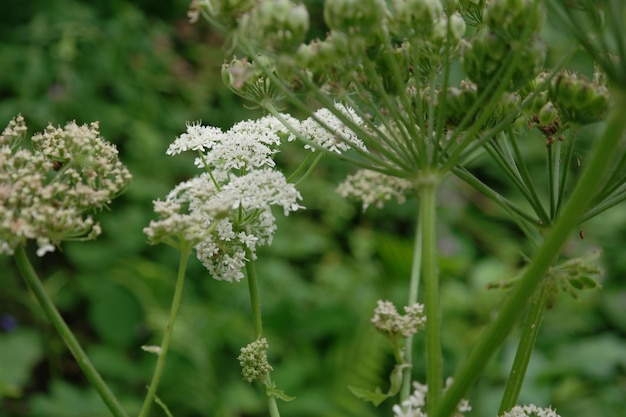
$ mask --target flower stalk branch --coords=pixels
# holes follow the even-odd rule
[[[128,415],[122,407],[115,396],[100,375],[91,362],[78,341],[64,320],[46,291],[43,284],[37,275],[29,260],[23,244],[15,248],[15,257],[16,263],[21,274],[28,286],[35,296],[43,310],[84,373],[87,378],[98,393],[114,417],[128,417]]]
[[[181,248],[180,258],[175,289],[171,306],[169,319],[167,325],[158,354],[158,357],[150,384],[140,412],[139,417],[146,417],[156,396],[156,393],[165,364],[166,358],[168,353],[175,322],[177,317],[183,292],[187,262],[191,249],[188,245]]]

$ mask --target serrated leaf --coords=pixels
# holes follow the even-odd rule
[[[387,399],[390,395],[383,393],[380,387],[376,387],[374,391],[363,388],[356,387],[352,386],[348,386],[348,388],[356,397],[368,402],[372,403],[376,406],[380,405],[383,401]]]
[[[289,402],[294,400],[297,398],[288,395],[282,390],[277,389],[275,386],[267,386],[266,384],[266,395],[277,398],[286,402]]]

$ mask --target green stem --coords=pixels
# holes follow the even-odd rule
[[[261,310],[259,298],[259,294],[257,282],[257,276],[253,259],[253,253],[248,249],[246,249],[246,257],[248,260],[246,263],[246,269],[251,307],[255,331],[255,339],[260,339],[263,333]],[[271,417],[280,417],[276,399],[273,395],[268,395],[267,400],[269,412]],[[271,387],[273,384],[269,375],[268,375],[262,383],[267,387]]]
[[[441,318],[439,294],[439,277],[437,265],[436,234],[436,201],[439,178],[432,174],[432,177],[426,177],[424,182],[419,185],[420,211],[420,221],[422,229],[422,269],[424,280],[426,327],[426,365],[428,390],[427,395],[427,408],[430,415],[438,405],[441,397],[443,385],[441,335]]]
[[[83,372],[111,412],[116,417],[129,417],[95,368],[85,353],[72,332],[65,322],[51,299],[48,295],[43,284],[37,275],[28,258],[24,246],[21,245],[16,248],[15,255],[16,264],[21,274],[28,286],[35,296],[43,310],[75,359]]]
[[[158,354],[158,358],[148,390],[138,417],[146,417],[148,414],[155,397],[156,393],[164,367],[170,344],[175,321],[177,317],[183,290],[185,278],[186,267],[191,248],[186,245],[181,250],[176,284],[171,307],[169,319],[167,325]]]
[[[421,274],[422,254],[422,216],[418,215],[416,230],[415,235],[415,239],[409,289],[408,306],[411,306],[417,303],[420,278]],[[400,397],[401,403],[408,399],[411,393],[411,367],[407,367],[404,371]],[[413,361],[413,336],[406,338],[405,345],[403,362],[412,365]]]
[[[618,149],[626,129],[626,118],[624,118],[622,109],[626,106],[626,91],[614,90],[615,103],[607,119],[605,128],[586,167],[569,200],[564,207],[561,215],[553,226],[529,267],[495,319],[479,338],[476,346],[458,371],[453,384],[448,389],[435,413],[428,413],[433,417],[449,417],[474,380],[480,375],[487,362],[503,342],[513,326],[527,301],[532,295],[561,249],[572,229],[576,227],[586,210],[593,195],[589,190],[600,189],[614,160],[619,154]]]
[[[546,290],[544,285],[539,293],[533,300],[523,326],[516,354],[507,382],[498,414],[499,416],[508,411],[516,405],[526,373],[538,332],[542,318],[546,300],[545,301]]]
[[[261,310],[260,305],[256,271],[252,256],[253,256],[250,250],[246,248],[246,257],[248,260],[246,263],[246,268],[250,301],[255,331],[255,338],[260,339],[263,333]]]

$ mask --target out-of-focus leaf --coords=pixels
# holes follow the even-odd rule
[[[23,387],[27,382],[33,367],[41,358],[43,353],[40,336],[34,331],[29,329],[18,329],[8,333],[0,333],[0,399],[4,397],[17,397],[21,396]]]

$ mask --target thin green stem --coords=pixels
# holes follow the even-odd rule
[[[558,201],[560,193],[559,186],[560,171],[561,145],[560,141],[557,141],[547,146],[548,175],[550,207],[550,216],[553,222],[557,213]]]
[[[158,358],[148,390],[138,417],[146,417],[154,401],[162,373],[164,369],[167,355],[168,353],[174,326],[178,313],[182,296],[184,285],[187,261],[191,250],[188,244],[181,248],[178,272],[173,298],[170,310],[170,314],[167,325],[158,354]]]
[[[15,249],[15,258],[17,266],[22,276],[30,289],[37,299],[42,309],[73,356],[81,369],[87,378],[98,393],[114,417],[129,417],[95,368],[83,350],[80,344],[64,320],[51,299],[48,295],[43,284],[36,273],[27,256],[24,246],[20,245]]]
[[[426,365],[428,390],[427,395],[427,404],[428,414],[432,415],[432,411],[438,406],[441,397],[443,386],[441,332],[441,316],[439,294],[439,277],[437,263],[436,234],[436,213],[437,191],[440,179],[437,175],[433,174],[425,179],[419,186],[420,221],[422,229],[422,271],[424,279],[424,285],[426,325]]]
[[[416,229],[411,272],[409,289],[408,306],[411,306],[417,303],[422,262],[422,216],[418,214]],[[401,403],[408,399],[411,393],[411,367],[407,367],[404,371],[400,397]],[[412,365],[413,361],[413,336],[406,338],[405,345],[403,362]]]
[[[524,323],[520,337],[520,341],[517,349],[516,354],[507,382],[498,414],[499,416],[508,411],[516,405],[518,399],[538,333],[546,302],[545,297],[546,293],[545,284],[539,293],[534,297]]]
[[[428,413],[433,417],[449,417],[458,403],[465,394],[473,381],[480,375],[486,364],[508,335],[524,306],[532,295],[567,239],[572,229],[576,227],[587,209],[593,195],[588,191],[600,188],[614,160],[618,155],[618,150],[626,129],[626,121],[621,110],[626,106],[626,91],[616,90],[614,92],[614,106],[608,116],[604,131],[596,143],[588,164],[558,219],[554,224],[530,265],[523,275],[510,297],[506,301],[496,318],[481,335],[476,346],[462,365],[457,373],[453,383],[446,392],[439,407],[432,413]]]
[[[567,186],[567,181],[573,155],[574,145],[575,140],[576,136],[576,129],[570,129],[566,139],[568,148],[567,149],[565,159],[561,163],[561,174],[559,182],[558,196],[555,216],[558,216],[561,210],[563,202],[565,197],[565,193]]]
[[[534,185],[526,164],[524,163],[525,159],[519,146],[516,135],[508,128],[506,138],[510,140],[516,160],[520,162],[519,167],[519,172],[525,186],[529,193],[528,201],[532,206],[536,214],[541,220],[544,226],[551,224],[550,218],[543,205]]]
[[[246,249],[246,257],[248,260],[246,263],[246,269],[251,308],[255,331],[255,337],[257,340],[261,338],[263,333],[262,320],[257,278],[252,252],[248,249]],[[273,395],[268,395],[267,400],[269,412],[271,417],[280,417],[276,399]],[[270,376],[268,375],[263,382],[266,387],[271,387],[273,384]]]

